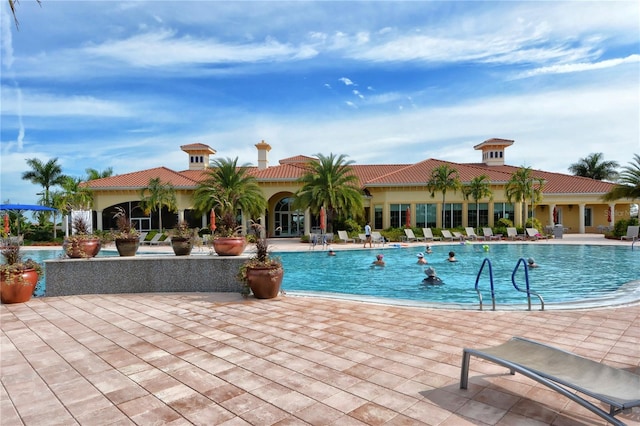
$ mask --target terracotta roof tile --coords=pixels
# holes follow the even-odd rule
[[[176,188],[193,188],[197,185],[197,181],[187,176],[183,173],[176,172],[165,167],[159,167],[141,171],[123,174],[89,181],[85,183],[89,188],[98,189],[143,188],[148,186],[150,179],[156,178],[160,178],[161,182],[165,183],[169,183]]]
[[[351,165],[354,174],[358,177],[361,187],[374,186],[423,186],[434,168],[446,164],[457,170],[462,182],[470,182],[473,178],[485,173],[491,182],[505,184],[519,167],[506,165],[488,166],[481,163],[456,163],[433,159],[427,159],[414,164],[405,164]],[[170,183],[177,188],[195,188],[198,182],[204,179],[206,170],[187,170],[176,172],[164,167],[151,169],[89,181],[85,185],[96,189],[142,188],[147,186],[150,179],[160,177],[161,181]],[[533,175],[545,179],[544,194],[575,194],[579,193],[604,194],[612,188],[614,184],[575,176],[538,170],[533,170]],[[256,167],[250,167],[250,173],[260,181],[295,181],[305,173],[308,162],[317,159],[300,155],[281,160],[278,165],[261,170]]]

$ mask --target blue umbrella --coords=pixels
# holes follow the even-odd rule
[[[29,210],[34,211],[57,211],[57,209],[45,206],[39,205],[15,204],[0,204],[0,211],[25,211]],[[18,219],[18,235],[20,235],[20,231],[19,227],[20,223]]]

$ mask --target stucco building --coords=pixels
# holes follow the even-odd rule
[[[473,163],[456,163],[430,158],[411,164],[399,164],[351,165],[362,189],[366,216],[376,230],[404,226],[405,213],[409,208],[412,227],[449,228],[476,225],[476,212],[479,211],[480,225],[493,226],[502,216],[511,219],[517,227],[524,223],[521,203],[509,203],[505,194],[505,186],[519,166],[506,165],[507,148],[513,144],[512,140],[492,138],[474,146],[480,161]],[[164,227],[171,228],[180,220],[187,220],[192,227],[207,227],[208,215],[196,216],[193,210],[192,195],[216,151],[206,144],[196,143],[181,146],[187,161],[187,169],[180,171],[159,167],[86,182],[94,192],[94,215],[98,229],[113,228],[113,214],[115,206],[121,206],[128,210],[140,229],[158,229],[158,214],[144,215],[137,206],[141,189],[146,188],[151,178],[160,178],[161,182],[173,185],[177,195],[178,213],[163,211],[162,222]],[[596,232],[622,218],[629,218],[630,201],[602,202],[602,196],[610,190],[613,184],[585,178],[533,169],[533,176],[544,180],[542,200],[534,204],[534,215],[545,227],[560,223],[572,233]],[[268,208],[263,217],[269,236],[297,236],[309,233],[318,220],[306,211],[294,211],[291,206],[293,194],[301,187],[297,180],[307,170],[306,165],[315,158],[302,155],[279,160],[277,164],[271,165],[268,156],[271,146],[262,140],[257,145],[257,166],[251,168],[251,174],[256,177],[268,201]],[[432,198],[425,184],[434,168],[444,164],[456,169],[463,184],[483,174],[489,177],[493,199],[479,200],[478,210],[474,201],[465,199],[461,191],[447,192],[443,225],[442,198],[437,192]]]

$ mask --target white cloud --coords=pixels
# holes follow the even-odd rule
[[[354,84],[349,78],[344,77],[340,78],[337,80],[343,83],[347,86],[354,85]]]

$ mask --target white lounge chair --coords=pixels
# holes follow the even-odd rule
[[[358,234],[358,242],[361,243],[365,243],[366,241],[366,235],[364,234]]]
[[[375,244],[381,244],[383,247],[385,244],[385,239],[381,234],[381,233],[377,231],[373,231],[371,234],[372,242]]]
[[[465,240],[465,236],[460,232],[456,231],[452,231],[453,237],[461,241]]]
[[[467,235],[467,239],[474,240],[478,240],[478,236],[473,228],[474,227],[465,227],[465,231]]]
[[[483,230],[483,235],[481,238],[485,240],[500,240],[500,236],[496,235],[494,235],[492,229],[489,227],[484,227]]]
[[[141,232],[139,235],[139,242],[140,244],[144,244],[146,236],[148,235],[148,232]]]
[[[533,240],[537,240],[543,238],[543,239],[547,239],[549,238],[545,235],[541,234],[537,229],[533,228],[526,228],[527,238],[528,239]]]
[[[350,239],[346,230],[345,230],[340,231],[339,229],[338,234],[339,239],[346,243],[351,242],[355,243],[355,239],[351,238]]]
[[[423,237],[416,237],[412,229],[408,228],[406,228],[404,229],[406,240],[409,242],[425,241],[426,239]]]
[[[523,240],[524,238],[524,236],[517,233],[517,229],[514,227],[508,227],[507,230],[507,237],[512,240]]]
[[[423,234],[426,240],[429,241],[429,240],[434,241],[438,241],[442,239],[439,237],[434,237],[431,228],[422,228]]]
[[[520,373],[561,394],[616,426],[626,424],[614,416],[640,405],[640,376],[625,370],[606,365],[542,343],[518,337],[514,337],[508,341],[500,345],[484,349],[463,349],[460,388],[467,389],[468,383],[470,356],[478,357],[508,368],[511,374]],[[578,392],[610,406],[608,413],[594,403],[582,397]]]
[[[149,245],[157,245],[159,241],[160,238],[162,237],[163,233],[159,232],[153,236],[151,240],[145,241],[142,243]]]
[[[627,232],[626,236],[622,236],[620,240],[630,240],[634,241],[639,238],[640,226],[628,226],[627,228]]]
[[[453,241],[455,237],[452,234],[449,230],[442,229],[441,232],[443,239],[451,241]]]

